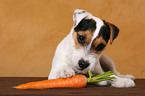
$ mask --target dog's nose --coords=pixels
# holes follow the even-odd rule
[[[79,66],[82,70],[88,67],[90,64],[89,62],[84,60],[85,59],[82,59],[78,61]]]

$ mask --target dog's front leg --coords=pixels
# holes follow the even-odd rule
[[[52,66],[48,79],[51,79],[64,78],[70,77],[75,75],[74,69],[73,71],[71,64],[72,66],[72,63],[70,59],[71,59],[71,53],[69,52],[72,52],[72,41],[73,43],[72,38],[70,33],[66,38],[63,38],[65,39],[61,41],[59,45],[58,45],[56,50],[55,55],[52,62]]]

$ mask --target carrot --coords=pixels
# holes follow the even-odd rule
[[[83,75],[77,75],[69,78],[61,79],[63,78],[57,79],[45,80],[41,81],[26,83],[27,84],[22,84],[18,86],[14,87],[17,89],[41,89],[48,88],[63,87],[79,87],[77,88],[85,87],[87,83],[87,78]]]
[[[110,71],[100,75],[93,77],[91,76],[93,76],[90,70],[88,71],[89,75],[89,78],[87,78],[83,75],[78,75],[67,78],[63,79],[65,78],[56,79],[46,80],[41,81],[31,82],[24,84],[19,85],[13,88],[20,89],[42,89],[49,88],[64,87],[72,87],[81,88],[86,86],[88,82],[89,83],[93,83],[102,81],[107,80],[115,79],[115,77],[106,77],[108,76],[116,74],[114,73],[113,73]]]

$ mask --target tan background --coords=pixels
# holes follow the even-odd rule
[[[145,56],[145,0],[0,0],[0,76],[43,76],[48,76],[50,69],[52,60],[57,44],[69,33],[73,23],[72,19],[73,11],[78,8],[86,10],[90,12],[94,15],[98,17],[107,21],[111,22],[120,28],[120,32],[119,36],[113,43],[113,45],[109,45],[107,50],[104,53],[113,59],[118,70],[123,74],[132,74],[138,78],[145,78],[145,62],[144,64]]]

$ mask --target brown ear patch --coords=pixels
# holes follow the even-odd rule
[[[108,27],[109,25],[110,31],[110,44],[112,44],[113,40],[117,37],[119,33],[119,29],[114,25],[108,22],[107,23]]]
[[[107,44],[105,40],[104,40],[102,36],[101,36],[98,38],[94,39],[93,43],[92,44],[91,49],[92,53],[98,54],[99,55],[105,48]]]
[[[78,48],[79,47],[88,45],[91,41],[93,33],[89,30],[85,31],[73,32],[73,36],[75,44],[75,48]]]

